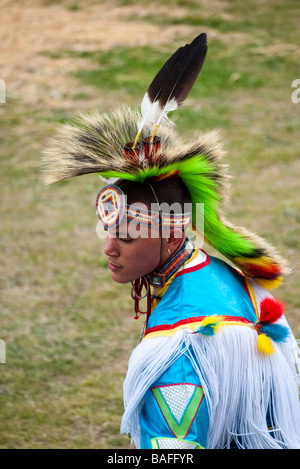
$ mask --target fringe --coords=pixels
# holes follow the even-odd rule
[[[136,447],[140,447],[139,413],[143,403],[143,396],[148,389],[171,364],[184,353],[190,359],[203,387],[209,410],[210,420],[207,448],[212,449],[230,448],[230,440],[234,440],[238,448],[251,449],[300,449],[300,410],[297,385],[291,359],[291,351],[274,344],[275,352],[271,357],[260,353],[257,348],[257,333],[252,329],[241,326],[229,326],[212,336],[202,336],[198,334],[191,334],[189,330],[182,330],[175,334],[173,338],[153,338],[139,344],[133,352],[129,364],[128,373],[124,383],[124,398],[125,410],[122,421],[121,432],[130,433]],[[268,429],[266,419],[267,413],[272,403],[272,425],[274,430]]]
[[[285,315],[281,315],[283,316],[276,322],[285,327],[289,330],[289,335],[287,340],[280,345],[280,349],[286,358],[287,362],[291,369],[292,374],[293,374],[298,385],[299,393],[299,401],[300,399],[300,352],[298,344],[289,325]],[[258,307],[264,299],[268,297],[273,299],[273,297],[264,287],[260,285],[259,281],[251,279],[250,281],[252,285],[256,299]]]
[[[123,390],[125,411],[123,417],[121,427],[121,433],[130,433],[131,437],[137,448],[140,448],[140,438],[139,413],[143,404],[142,400],[144,395],[149,388],[182,354],[186,352],[186,347],[183,345],[182,334],[178,333],[174,338],[154,338],[140,343],[134,350],[130,358],[127,376],[123,385]]]

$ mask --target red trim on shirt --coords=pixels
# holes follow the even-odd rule
[[[200,322],[208,316],[199,316],[197,317],[193,317],[181,320],[175,323],[171,324],[164,324],[156,326],[154,326],[148,329],[145,333],[145,337],[149,334],[154,332],[169,331],[183,325],[187,325]],[[237,316],[230,316],[222,315],[222,319],[223,321],[234,322],[241,322],[247,324],[251,324],[251,321],[250,321],[245,318]]]
[[[187,267],[175,275],[175,278],[179,277],[184,274],[199,270],[203,268],[209,264],[210,262],[210,258],[205,251],[201,250],[206,256],[206,260],[202,262],[201,263],[191,267],[190,266],[189,268],[187,263]]]

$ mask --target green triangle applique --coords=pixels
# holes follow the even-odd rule
[[[151,439],[151,445],[152,449],[162,449],[169,450],[180,449],[185,450],[204,449],[199,443],[192,441],[177,438],[157,437]]]
[[[195,417],[204,395],[202,387],[195,385],[183,383],[170,385],[153,388],[151,390],[169,427],[176,438],[185,438]]]

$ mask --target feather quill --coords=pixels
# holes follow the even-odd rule
[[[136,138],[134,143],[136,145],[143,128],[146,123],[150,123],[155,124],[154,136],[158,127],[162,121],[167,120],[167,114],[172,111],[176,110],[184,101],[190,92],[202,68],[207,52],[207,37],[204,32],[194,39],[191,43],[181,47],[169,58],[154,78],[146,92],[142,101],[141,106],[142,117]]]

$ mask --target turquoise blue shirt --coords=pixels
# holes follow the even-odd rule
[[[244,277],[233,268],[219,259],[207,256],[205,261],[189,269],[189,265],[176,275],[168,289],[149,318],[145,335],[152,333],[162,334],[179,325],[189,328],[189,324],[204,316],[218,315],[256,322],[255,310],[244,283]],[[164,448],[200,449],[206,447],[209,424],[209,416],[207,404],[201,384],[188,356],[183,353],[151,387],[144,396],[144,402],[140,415],[141,441],[141,448]]]

